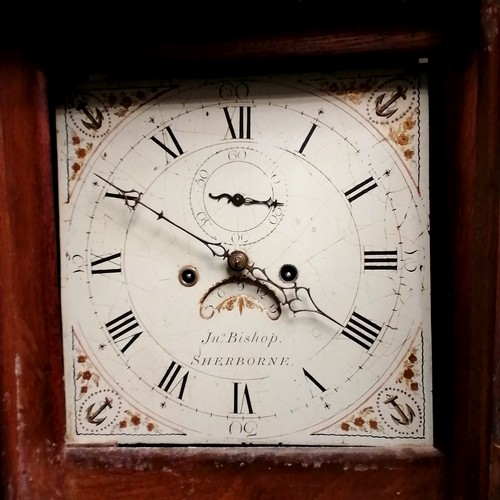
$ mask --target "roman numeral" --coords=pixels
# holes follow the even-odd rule
[[[364,250],[364,270],[397,270],[397,250],[381,251],[368,251]]]
[[[155,137],[151,137],[152,141],[159,146],[168,154],[174,159],[183,154],[184,153],[181,147],[170,126],[168,126],[163,130],[166,130],[175,147],[176,151],[175,152],[162,142]]]
[[[322,384],[311,375],[308,371],[303,368],[302,367],[305,377],[310,381],[309,385],[311,392],[312,396],[314,396],[314,395],[313,391],[311,387],[312,387],[311,382],[317,389],[319,389],[322,393],[327,390]]]
[[[108,331],[115,343],[122,342],[127,342],[120,350],[124,354],[130,346],[136,341],[143,332],[139,331],[140,327],[132,312],[130,310],[106,323],[105,325]]]
[[[232,139],[244,139],[242,138],[251,139],[251,107],[248,106],[246,107],[241,106],[234,108],[232,117],[230,114],[228,107],[223,107],[224,114],[228,125],[230,135]],[[238,127],[238,136],[232,121],[236,114],[237,115]]]
[[[238,382],[233,382],[233,414],[240,414],[245,413],[254,414],[251,402],[248,388],[247,384],[244,384],[243,394],[240,398],[240,387],[242,384]],[[244,411],[244,407],[246,407],[246,411]]]
[[[366,193],[377,187],[377,185],[372,176],[363,181],[358,184],[351,189],[345,192],[345,195],[350,203],[357,199]]]
[[[345,336],[359,345],[366,349],[370,349],[380,333],[382,327],[374,323],[366,318],[355,312],[352,315],[344,329],[341,333]]]
[[[186,370],[182,377],[180,373],[182,366],[176,363],[177,362],[172,361],[169,366],[163,377],[158,385],[159,388],[177,398],[182,400],[184,393],[189,374],[189,371]],[[173,394],[177,390],[177,395]]]
[[[121,253],[119,252],[110,255],[106,257],[101,257],[91,262],[91,270],[92,274],[97,274],[120,273],[121,271],[121,264],[118,262],[112,262],[116,259],[121,259]],[[104,263],[108,263],[112,266],[101,267]]]
[[[312,126],[307,135],[298,152],[302,154],[310,139],[317,126],[316,124],[312,124]]]

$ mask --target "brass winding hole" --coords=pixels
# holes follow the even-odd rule
[[[183,266],[180,270],[178,275],[179,281],[183,286],[190,287],[194,286],[198,282],[199,274],[196,268],[192,266]]]

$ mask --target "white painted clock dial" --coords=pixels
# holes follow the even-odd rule
[[[431,441],[430,312],[426,114],[426,92],[416,76],[385,74],[364,76],[314,75],[211,81],[171,82],[167,87],[140,85],[128,89],[94,88],[77,91],[58,115],[62,296],[69,442],[258,445],[370,445]],[[249,262],[238,272],[228,267],[228,256],[238,250]]]

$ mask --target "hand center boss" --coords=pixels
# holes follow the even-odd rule
[[[95,174],[97,177],[120,193],[119,197],[124,199],[125,205],[134,211],[139,205],[156,215],[158,220],[163,220],[192,237],[207,247],[211,252],[213,256],[227,260],[229,268],[235,272],[244,273],[258,283],[273,287],[280,291],[283,296],[281,304],[288,307],[292,313],[310,312],[318,314],[337,325],[343,328],[344,326],[317,306],[311,295],[310,288],[302,286],[298,286],[295,282],[288,286],[284,286],[278,283],[269,277],[265,269],[257,266],[249,261],[247,254],[240,250],[235,250],[231,252],[220,242],[215,243],[206,240],[193,233],[166,217],[162,211],[158,211],[143,202],[142,199],[143,194],[134,189],[130,190],[124,190],[98,174]],[[298,303],[303,303],[303,299],[298,295],[304,291],[313,307],[302,307],[295,305]]]

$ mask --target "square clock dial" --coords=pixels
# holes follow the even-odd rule
[[[420,73],[379,71],[368,73],[310,74],[143,83],[122,87],[109,85],[78,87],[57,110],[62,310],[68,443],[208,445],[395,445],[432,443],[428,163],[428,106],[425,80]]]

